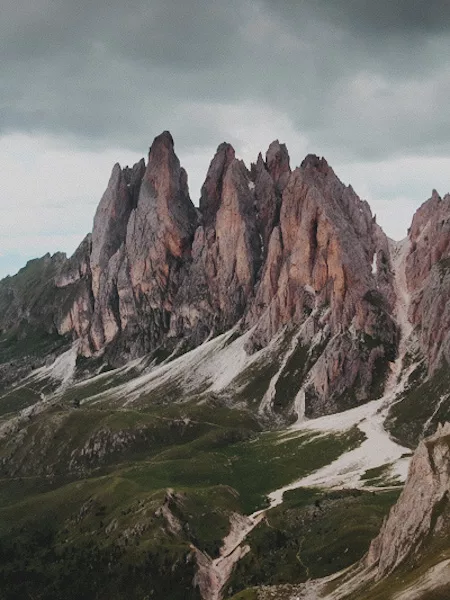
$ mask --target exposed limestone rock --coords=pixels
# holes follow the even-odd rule
[[[168,330],[173,301],[190,258],[190,249],[198,217],[189,197],[186,174],[174,152],[173,140],[168,131],[156,138],[150,150],[147,168],[142,160],[131,169],[122,170],[116,165],[94,221],[93,248],[91,258],[93,291],[95,302],[95,310],[90,333],[90,341],[94,351],[100,350],[114,341],[119,344],[115,356],[121,355],[120,361],[153,350]],[[123,332],[122,339],[117,339]]]
[[[264,518],[264,513],[254,517],[247,517],[234,512],[230,517],[230,531],[223,541],[223,545],[220,549],[218,558],[214,559],[194,547],[198,567],[194,583],[198,587],[203,600],[221,600],[223,597],[223,589],[230,576],[235,565],[250,551],[250,547],[243,543],[246,537]]]
[[[204,221],[196,233],[192,249],[192,262],[189,272],[177,298],[175,314],[172,318],[172,332],[177,335],[186,334],[202,340],[207,333],[224,331],[235,325],[243,315],[253,297],[260,263],[261,246],[256,223],[256,213],[252,193],[249,188],[250,176],[243,162],[234,158],[234,150],[227,143],[219,147],[210,167],[204,186],[200,205]]]
[[[235,158],[235,152],[233,147],[227,143],[222,143],[218,148],[214,157],[209,167],[205,182],[202,187],[200,202],[200,211],[203,216],[204,225],[208,227],[215,222],[216,215],[220,205],[223,187],[223,180],[230,164]]]
[[[147,167],[142,159],[131,169],[115,165],[95,217],[92,237],[88,237],[69,261],[62,259],[53,281],[64,296],[51,319],[59,333],[81,338],[80,351],[85,357],[102,352],[110,363],[116,365],[163,347],[165,354],[180,344],[192,348],[211,336],[239,325],[242,331],[254,329],[247,351],[252,352],[266,345],[285,327],[299,330],[308,320],[300,339],[305,348],[316,346],[305,379],[306,415],[312,416],[345,408],[379,395],[389,362],[396,356],[397,332],[392,315],[395,298],[392,267],[387,238],[375,222],[366,202],[361,201],[351,188],[342,184],[324,159],[311,155],[291,174],[286,146],[276,141],[271,144],[264,160],[261,153],[249,172],[228,143],[220,145],[210,165],[197,211],[189,198],[186,172],[181,168],[170,133],[164,131],[151,145]]]
[[[450,315],[450,265],[448,261],[450,257],[450,194],[442,198],[434,190],[431,198],[419,208],[415,215],[409,232],[410,248],[406,264],[406,274],[409,291],[412,297],[409,317],[413,325],[417,326],[419,339],[431,372],[441,364],[443,358],[450,361],[450,337],[449,333]]]
[[[337,410],[338,405],[329,399],[337,398],[348,389],[357,387],[358,402],[367,398],[374,380],[373,375],[380,360],[393,360],[398,335],[391,315],[394,298],[387,239],[374,222],[367,203],[360,200],[351,188],[342,184],[324,159],[311,155],[291,175],[284,190],[280,214],[280,225],[273,230],[259,288],[256,297],[247,317],[248,326],[257,324],[253,339],[255,348],[263,346],[284,326],[290,323],[303,323],[311,312],[317,313],[317,325],[314,334],[322,327],[328,326],[332,339],[319,360],[309,389],[307,415],[312,417],[318,412]],[[379,275],[371,270],[375,252],[380,263]]]
[[[91,234],[88,234],[81,243],[73,255],[68,260],[64,262],[63,266],[59,274],[55,279],[55,285],[59,288],[66,287],[84,278],[89,280],[90,274],[90,258],[92,246],[92,238]]]
[[[282,600],[354,600],[369,597],[381,597],[391,600],[417,600],[430,597],[446,598],[450,582],[447,552],[435,552],[441,539],[444,549],[450,526],[450,422],[440,427],[434,436],[420,443],[412,459],[405,488],[384,522],[379,535],[372,541],[369,551],[363,559],[348,570],[317,580],[311,580],[299,585],[262,586],[256,589],[257,598],[263,600],[271,598]],[[416,572],[414,566],[416,562],[419,569],[415,580],[407,576]],[[402,566],[406,566],[405,571],[398,573]]]
[[[70,259],[66,261],[60,273],[55,279],[56,286],[65,297],[64,301],[57,304],[56,309],[56,320],[58,332],[62,335],[71,335],[82,340],[78,350],[83,354],[89,353],[90,347],[87,338],[92,322],[94,305],[92,293],[90,259],[92,244],[92,237],[89,233]]]
[[[290,166],[290,158],[285,144],[280,144],[278,140],[271,143],[266,154],[266,163],[267,169],[271,176],[278,190],[282,193],[287,183],[291,171]]]
[[[125,168],[123,171],[118,163],[114,167],[107,188],[100,202],[95,215],[92,237],[92,250],[90,258],[92,277],[92,287],[95,300],[99,297],[100,280],[101,274],[107,267],[110,259],[125,241],[127,226],[131,211],[136,207],[141,183],[145,168],[145,163],[143,159],[131,169]]]
[[[429,274],[432,266],[440,260],[449,256],[450,252],[450,195],[446,195],[443,200],[434,189],[432,197],[419,208],[414,216],[409,233],[409,237],[411,241],[411,250],[407,260],[407,279],[411,290],[419,289]]]
[[[399,566],[405,559],[418,552],[429,535],[437,533],[445,534],[450,514],[450,424],[448,423],[439,429],[434,436],[420,443],[412,460],[406,485],[397,503],[392,509],[388,518],[385,522],[379,535],[372,543],[366,561],[368,568],[376,567],[376,578],[379,579],[386,576]]]
[[[290,174],[289,157],[285,146],[279,144],[277,140],[270,145],[265,163],[260,153],[256,165],[252,165],[251,172],[254,183],[253,187],[255,199],[255,205],[257,213],[257,223],[262,245],[262,250],[263,260],[267,255],[270,238],[274,227],[279,224],[282,191],[285,187]]]

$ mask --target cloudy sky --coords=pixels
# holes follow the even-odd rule
[[[231,141],[240,157],[248,163],[276,137],[287,144],[295,167],[309,151],[326,157],[344,183],[351,183],[361,197],[366,198],[390,237],[403,238],[415,209],[437,189],[443,196],[450,188],[450,5],[446,0],[167,0],[2,0],[0,27],[0,159],[2,171],[0,190],[0,276],[15,272],[28,258],[59,250],[71,253],[91,226],[94,213],[114,163],[131,164],[146,154],[155,135],[168,128],[175,138],[176,150],[189,174],[191,195],[195,203],[210,159],[220,141]]]

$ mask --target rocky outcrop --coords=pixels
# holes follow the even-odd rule
[[[192,262],[184,284],[178,295],[172,320],[172,336],[190,336],[196,341],[203,340],[207,335],[220,333],[236,325],[253,301],[261,265],[262,249],[258,208],[255,198],[255,185],[243,162],[236,159],[233,148],[228,144],[222,144],[218,148],[209,168],[207,177],[202,189],[200,204],[201,223],[196,232],[192,250]],[[265,170],[273,187],[273,182]]]
[[[92,284],[94,299],[98,298],[100,291],[100,279],[102,274],[106,269],[111,258],[125,241],[127,227],[131,212],[137,205],[141,183],[145,170],[145,163],[143,159],[131,169],[127,168],[121,169],[120,165],[116,164],[113,169],[107,189],[102,198],[95,214],[92,237],[92,249],[90,257],[90,263],[92,274]]]
[[[450,194],[442,198],[434,189],[431,198],[421,206],[415,214],[408,235],[411,242],[411,249],[407,259],[406,274],[410,289],[415,290],[420,288],[428,276],[433,266],[440,260],[449,256],[450,250]]]
[[[397,341],[397,332],[392,316],[393,303],[392,274],[387,240],[373,219],[368,205],[357,197],[351,187],[344,187],[325,160],[311,155],[291,175],[283,192],[279,224],[273,230],[270,238],[267,257],[255,301],[247,317],[247,324],[257,326],[253,338],[255,347],[262,347],[284,326],[291,323],[303,324],[311,314],[314,322],[304,343],[310,344],[319,331],[325,330],[329,342],[316,365],[308,391],[311,401],[307,416],[313,416],[317,407],[323,413],[326,398],[330,412],[338,408],[337,398],[350,388],[354,389],[361,401],[368,397],[374,378],[374,373],[381,361],[393,360]],[[374,257],[377,269],[373,269]]]
[[[406,276],[411,299],[409,317],[416,329],[423,352],[426,358],[431,372],[442,364],[443,359],[450,363],[450,248],[450,194],[442,198],[434,190],[431,198],[419,208],[415,215],[409,232],[410,250],[406,260]]]
[[[41,261],[30,263],[22,275],[6,279],[0,292],[0,305],[4,300],[5,308],[0,318],[0,326],[7,330],[21,323],[36,324],[48,331],[80,338],[80,352],[85,356],[107,351],[112,362],[122,362],[155,349],[168,333],[173,303],[190,265],[193,239],[198,219],[197,212],[189,197],[186,174],[175,154],[173,140],[167,131],[156,138],[150,150],[148,164],[142,160],[130,169],[115,165],[107,188],[96,213],[92,235],[88,235],[69,260],[63,254],[44,257]],[[25,293],[23,281],[30,293]]]
[[[290,167],[290,159],[286,145],[281,143],[277,140],[271,143],[266,154],[266,167],[276,186],[278,191],[282,193],[288,181],[291,170]]]
[[[65,288],[83,279],[89,279],[91,274],[90,260],[92,247],[92,235],[88,234],[84,239],[71,257],[63,262],[62,267],[59,273],[55,278],[55,285],[59,288]]]
[[[24,339],[38,335],[72,334],[81,338],[88,327],[92,316],[91,283],[89,260],[91,248],[91,236],[87,235],[72,257],[68,260],[64,253],[48,254],[39,259],[31,260],[15,277],[8,277],[0,282],[0,330],[15,332]],[[78,317],[83,312],[83,319]]]
[[[387,238],[375,222],[368,205],[340,181],[326,161],[310,154],[300,167],[291,172],[287,147],[276,140],[248,171],[229,143],[220,144],[209,168],[197,211],[190,200],[186,174],[175,153],[171,133],[163,132],[151,145],[147,166],[143,159],[130,169],[115,165],[95,216],[93,230],[70,260],[63,262],[53,281],[65,300],[58,305],[53,321],[59,333],[81,338],[80,352],[87,357],[104,352],[109,363],[118,364],[161,348],[165,355],[182,344],[184,348],[195,347],[207,338],[238,326],[240,331],[253,330],[247,349],[252,354],[287,328],[295,332],[302,330],[299,343],[315,352],[308,357],[308,374],[303,373],[307,416],[343,409],[381,394],[388,364],[395,356],[398,335],[392,314],[395,298],[392,269]]]
[[[150,351],[156,347],[169,328],[172,304],[190,259],[191,245],[198,217],[189,197],[186,174],[175,154],[173,140],[167,131],[155,139],[150,149],[148,164],[141,160],[131,169],[115,165],[106,191],[101,201],[94,220],[90,264],[92,276],[93,316],[84,335],[86,341],[83,346],[86,355],[105,349],[114,342],[115,361],[123,361]]]
[[[448,536],[448,529],[450,522],[450,425],[448,422],[444,427],[440,427],[434,436],[420,443],[411,462],[408,478],[404,489],[397,503],[392,509],[388,518],[385,522],[379,535],[372,543],[366,559],[366,566],[376,570],[376,579],[380,579],[388,575],[407,559],[419,554],[422,546],[430,539],[440,536]]]
[[[55,282],[60,300],[56,305],[56,313],[54,318],[59,334],[66,335],[78,338],[81,342],[79,347],[80,353],[89,353],[88,335],[90,330],[93,317],[94,301],[93,296],[90,258],[92,249],[92,237],[89,233],[75,252],[73,256],[66,261],[59,275],[55,278]]]

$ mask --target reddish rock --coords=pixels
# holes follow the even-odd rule
[[[409,233],[409,238],[411,242],[411,249],[407,259],[406,273],[409,289],[413,292],[420,288],[428,276],[433,265],[443,258],[449,257],[450,251],[450,194],[442,199],[434,189],[432,197],[420,207],[414,216]]]
[[[430,370],[433,371],[441,365],[443,358],[450,364],[450,265],[449,261],[450,255],[450,194],[442,198],[434,190],[431,198],[420,207],[415,215],[409,232],[410,250],[406,260],[406,277],[411,299],[409,317],[415,327],[422,349]]]
[[[418,556],[422,548],[431,539],[448,536],[449,509],[448,500],[450,493],[450,426],[448,422],[444,427],[440,427],[434,436],[421,442],[413,456],[410,466],[407,481],[398,501],[383,524],[380,534],[372,542],[365,562],[375,579],[379,580],[391,573],[409,558],[414,555]]]
[[[207,178],[203,187],[201,206],[202,224],[196,233],[192,251],[192,262],[186,279],[178,294],[172,319],[172,335],[193,335],[197,340],[212,332],[220,332],[229,329],[239,321],[253,297],[260,263],[261,249],[257,227],[254,201],[249,174],[243,162],[234,158],[234,150],[227,144],[222,144],[218,149],[209,169]]]
[[[219,146],[213,159],[209,167],[205,181],[202,187],[199,207],[202,215],[205,226],[208,227],[214,223],[216,215],[220,205],[223,187],[223,180],[229,166],[235,158],[235,152],[233,147],[229,144],[224,142]]]
[[[342,184],[324,159],[311,155],[291,175],[284,190],[281,207],[279,228],[274,229],[270,240],[268,254],[255,300],[246,318],[247,326],[257,325],[253,337],[253,345],[257,348],[266,345],[281,328],[294,323],[302,325],[312,310],[317,319],[325,312],[322,324],[313,328],[314,333],[326,326],[334,342],[325,348],[316,366],[310,389],[312,401],[323,413],[325,398],[332,411],[340,407],[329,400],[358,385],[356,392],[361,401],[369,395],[376,361],[384,358],[384,362],[394,357],[397,336],[396,327],[390,315],[393,298],[391,278],[380,272],[384,290],[378,289],[378,276],[371,271],[374,253],[388,253],[388,242],[374,222],[368,205],[359,199],[351,188]],[[364,348],[367,335],[371,349]],[[309,413],[314,414],[316,408],[312,407]]]
[[[309,416],[339,410],[381,394],[383,378],[396,351],[397,331],[392,315],[395,298],[388,241],[370,213],[369,206],[339,180],[325,160],[313,155],[307,156],[300,167],[291,173],[287,148],[276,140],[270,145],[264,161],[260,154],[250,173],[229,144],[220,145],[210,165],[202,190],[199,210],[195,209],[189,197],[187,176],[176,155],[171,134],[164,131],[151,145],[147,167],[142,159],[131,169],[115,166],[95,217],[92,238],[58,273],[56,284],[66,291],[71,301],[63,304],[56,320],[60,332],[80,337],[83,355],[104,352],[114,365],[163,347],[167,352],[180,343],[189,348],[198,345],[210,336],[239,325],[241,332],[252,328],[248,353],[269,344],[284,329],[296,333],[306,350],[314,346],[308,357],[308,372],[305,381],[306,411]],[[420,274],[426,270],[420,261]]]
[[[267,169],[278,190],[282,193],[287,183],[291,172],[290,165],[290,160],[287,148],[285,144],[280,144],[278,140],[271,143],[266,154],[266,163]]]

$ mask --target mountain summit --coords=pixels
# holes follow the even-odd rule
[[[37,315],[34,295],[24,299],[14,287],[15,277],[0,286],[0,303],[8,303],[8,312],[0,314],[1,329],[44,327],[46,333],[79,339],[79,354],[84,357],[100,357],[113,367],[152,352],[167,355],[195,346],[234,327],[241,333],[251,332],[245,349],[250,354],[268,345],[280,332],[296,329],[298,340],[311,355],[304,374],[307,416],[336,411],[376,397],[397,351],[399,332],[393,313],[395,293],[388,240],[372,217],[369,206],[349,188],[341,183],[325,160],[309,154],[300,167],[291,172],[288,150],[277,140],[270,145],[264,161],[261,154],[250,170],[235,155],[233,147],[226,143],[221,144],[211,162],[201,194],[199,210],[194,207],[189,196],[186,173],[175,154],[172,136],[166,131],[153,141],[148,158],[128,169],[115,165],[95,216],[93,229],[72,258],[53,265],[54,275],[47,279],[47,290],[52,297],[44,324]],[[353,399],[342,399],[351,388]]]
[[[277,140],[247,168],[229,143],[220,144],[206,174],[198,209],[190,199],[187,174],[177,158],[171,133],[164,132],[153,140],[148,156],[129,168],[116,164],[96,212],[92,229],[70,259],[61,253],[30,261],[18,274],[0,281],[0,517],[0,581],[5,581],[6,598],[42,598],[218,600],[255,585],[296,584],[330,575],[357,562],[357,577],[338,589],[392,580],[420,547],[434,566],[447,565],[448,499],[448,428],[437,427],[450,419],[450,197],[434,193],[415,214],[407,239],[397,243],[387,238],[363,199],[341,182],[325,159],[311,154],[293,169],[286,146]],[[236,598],[290,598],[288,589],[262,588]],[[405,491],[372,545],[406,478],[411,452],[420,443]],[[309,598],[329,581],[300,588]],[[432,485],[430,495],[420,481],[422,475]],[[427,538],[438,532],[439,549]],[[435,512],[445,515],[435,528]],[[402,536],[404,522],[413,533]]]

